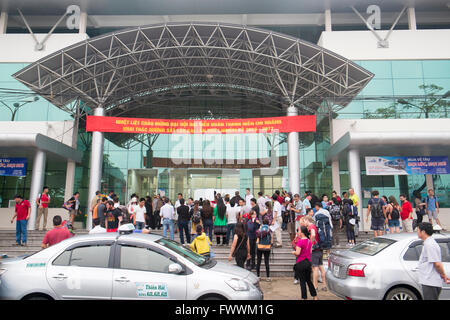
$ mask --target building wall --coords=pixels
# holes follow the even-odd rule
[[[72,147],[72,138],[74,130],[74,121],[68,120],[63,121],[31,121],[27,122],[17,121],[2,121],[0,128],[0,133],[38,133],[58,141]]]
[[[3,63],[30,63],[38,60],[52,53],[60,50],[78,42],[85,40],[88,38],[87,34],[79,33],[72,33],[68,34],[52,34],[44,43],[44,49],[40,51],[35,50],[36,44],[31,34],[0,34],[0,48],[9,48],[9,50],[0,50],[0,61]],[[43,41],[47,34],[37,33],[35,35],[38,41]]]
[[[450,126],[450,119],[354,119],[332,120],[332,128],[333,143],[337,142],[346,132],[392,132],[409,131],[415,128],[420,128],[421,131],[430,132],[440,132],[447,131]],[[426,180],[425,175],[391,176],[367,176],[366,174],[364,157],[361,157],[361,171],[362,187],[363,191],[379,190],[380,194],[388,196],[393,195],[398,199],[401,193],[406,193],[410,199],[413,199],[413,190],[419,190],[423,186]],[[441,207],[450,207],[450,175],[433,175],[435,193],[440,200]],[[348,170],[347,161],[340,160],[340,174],[341,190],[345,190],[349,188]],[[420,156],[420,149],[412,149],[410,155]],[[422,197],[426,197],[427,187],[425,186],[421,191]],[[368,198],[363,198],[363,205],[367,206]],[[391,156],[391,154],[383,153],[377,156]],[[449,152],[443,151],[441,156],[446,156]]]
[[[0,133],[38,133],[63,143],[72,147],[72,140],[74,121],[67,120],[65,121],[2,121],[0,127]],[[14,177],[0,176],[0,208],[4,208],[8,206],[8,201],[12,199],[16,194],[20,194],[28,200],[29,196],[31,183],[31,176],[33,157],[28,157],[27,173],[25,177]],[[50,194],[52,198],[52,202],[51,206],[60,207],[64,200],[64,196],[67,162],[63,161],[56,161],[47,159],[44,181],[44,185],[50,186]],[[4,155],[1,156],[9,156],[8,154]]]
[[[395,132],[407,131],[415,128],[420,128],[420,131],[427,132],[436,132],[447,131],[450,127],[450,119],[334,119],[332,122],[332,143],[334,143],[340,139],[344,135],[348,132],[386,132],[384,131]]]
[[[388,38],[389,48],[378,48],[378,40],[371,31],[339,31],[323,32],[317,44],[323,47],[352,60],[417,60],[440,59],[450,59],[450,42],[445,40],[450,38],[450,30],[445,29],[435,30],[394,30]],[[388,30],[375,30],[383,40],[388,34]]]

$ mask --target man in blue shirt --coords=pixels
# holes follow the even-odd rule
[[[435,195],[434,197],[434,193],[433,189],[428,189],[428,195],[425,200],[428,217],[430,223],[433,224],[433,219],[435,219],[437,224],[442,228],[442,226],[437,216],[439,212],[439,206],[438,199]]]
[[[311,208],[311,202],[310,202],[312,198],[311,193],[306,193],[305,195],[305,199],[303,201],[303,206],[306,214],[306,210],[309,208]]]

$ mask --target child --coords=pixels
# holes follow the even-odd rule
[[[197,235],[193,241],[190,245],[191,250],[203,256],[207,257],[211,257],[210,246],[212,246],[212,244],[208,236],[203,232],[203,228],[202,225],[197,225],[196,229]]]

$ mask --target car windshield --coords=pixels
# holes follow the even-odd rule
[[[350,251],[359,253],[367,255],[373,256],[377,254],[397,241],[394,240],[381,237],[377,237],[370,240],[368,240],[359,244],[351,249],[350,250]]]
[[[187,259],[191,262],[198,266],[201,266],[205,264],[209,261],[209,259],[198,254],[186,248],[180,244],[174,241],[164,238],[159,239],[155,242],[171,250]]]

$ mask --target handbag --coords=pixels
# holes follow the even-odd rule
[[[241,248],[243,242],[246,237],[244,237],[246,236],[242,237],[241,243],[239,245],[234,251],[232,255],[232,257],[235,257],[236,256],[236,252]]]

